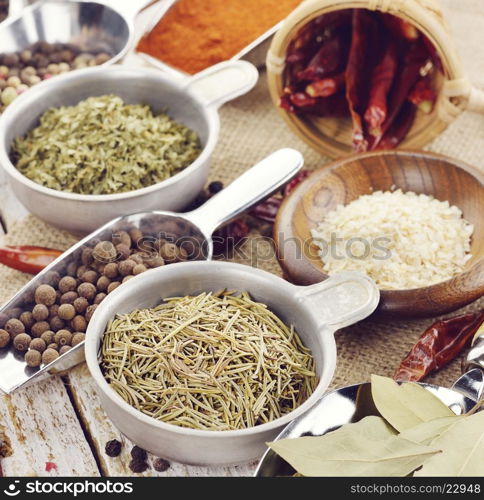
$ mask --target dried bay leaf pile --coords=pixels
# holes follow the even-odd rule
[[[411,383],[398,384],[389,378],[372,376],[371,385],[373,400],[381,416],[368,416],[358,422],[345,425],[337,430],[318,437],[303,437],[272,442],[267,445],[293,467],[301,476],[455,476],[484,476],[484,411],[470,412],[462,417],[455,414],[433,394],[417,384]]]

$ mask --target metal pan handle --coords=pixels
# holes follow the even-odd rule
[[[302,287],[297,287],[296,298],[302,302],[314,319],[319,328],[329,328],[334,331],[364,319],[374,312],[380,300],[380,292],[373,280],[365,275],[355,272],[343,272],[335,275],[318,284]]]

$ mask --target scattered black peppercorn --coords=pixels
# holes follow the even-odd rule
[[[156,458],[153,462],[153,468],[158,472],[164,472],[170,468],[170,462],[164,459],[160,458]]]
[[[120,455],[122,448],[122,444],[119,440],[113,439],[106,444],[105,449],[105,453],[110,457],[117,457]]]
[[[143,449],[137,446],[134,446],[131,451],[131,457],[136,461],[146,461],[147,457],[147,452]]]
[[[149,467],[149,465],[144,461],[140,461],[134,459],[130,461],[129,466],[132,472],[137,473],[141,473],[146,471]]]
[[[213,195],[221,191],[224,187],[223,183],[220,181],[214,181],[209,184],[208,189],[209,193]]]

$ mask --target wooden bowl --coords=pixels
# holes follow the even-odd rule
[[[424,152],[399,150],[366,153],[342,159],[314,172],[293,191],[283,204],[279,212],[274,229],[274,234],[279,262],[288,280],[296,284],[307,285],[322,281],[328,277],[323,270],[323,264],[318,255],[318,247],[311,241],[311,229],[315,228],[325,215],[341,204],[346,204],[364,194],[379,190],[386,191],[396,188],[431,195],[443,201],[447,200],[461,209],[465,219],[474,225],[471,249],[472,256],[463,272],[451,279],[431,286],[406,290],[382,290],[378,312],[397,317],[420,317],[435,316],[453,311],[479,298],[484,295],[484,174],[459,161],[439,155]]]

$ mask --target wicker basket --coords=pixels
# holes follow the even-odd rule
[[[283,117],[295,133],[317,150],[331,157],[337,157],[352,152],[351,143],[351,119],[333,118],[329,117],[319,118],[300,116],[282,110],[278,105],[283,89],[283,77],[285,55],[290,42],[304,25],[320,15],[341,9],[363,8],[389,13],[400,17],[414,25],[429,38],[436,48],[442,60],[445,75],[435,71],[435,87],[438,91],[438,100],[431,115],[418,112],[411,129],[400,146],[407,148],[421,148],[437,136],[465,109],[477,112],[484,113],[484,92],[474,88],[463,73],[459,58],[454,48],[450,34],[443,18],[439,3],[435,0],[306,0],[288,16],[273,40],[267,56],[268,83],[272,99]]]

